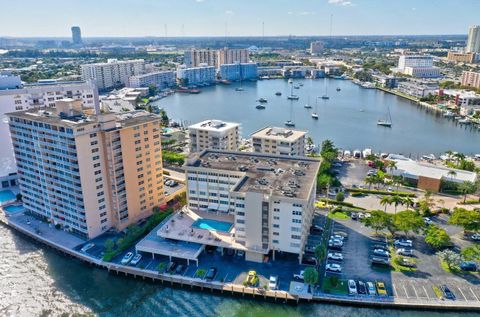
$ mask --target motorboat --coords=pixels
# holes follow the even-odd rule
[[[285,126],[291,127],[295,127],[295,123],[292,121],[291,120],[287,120],[285,123]]]
[[[259,103],[256,107],[256,109],[261,109],[262,110],[267,108],[263,105],[261,104],[260,104]]]
[[[326,100],[330,99],[328,95],[323,95],[321,98],[325,100]]]
[[[337,91],[341,91],[341,88],[337,87],[336,90]]]
[[[283,94],[280,92],[276,92],[275,94],[276,96],[280,96]]]
[[[450,118],[455,117],[455,114],[451,111],[445,111],[447,112],[443,113],[443,117]]]
[[[290,95],[286,97],[288,98],[286,99],[293,100],[299,100],[299,96],[295,95]]]
[[[312,108],[312,106],[308,104],[306,104],[305,103],[304,108],[308,109]]]
[[[244,88],[240,87],[238,87],[234,89],[236,90],[234,91],[244,91]]]
[[[268,101],[268,100],[264,98],[261,98],[257,100],[258,102],[263,103],[267,103]]]
[[[314,111],[311,115],[312,118],[316,120],[318,120],[318,118],[319,118],[317,113],[315,112]]]
[[[293,79],[290,78],[288,81],[289,84],[293,84]]]

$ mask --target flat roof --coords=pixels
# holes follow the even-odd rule
[[[321,161],[317,158],[294,156],[289,156],[268,154],[247,152],[236,152],[217,150],[204,150],[203,152],[192,154],[189,158],[185,166],[187,167],[208,169],[224,171],[236,172],[244,175],[232,190],[242,192],[253,191],[267,193],[273,195],[301,199],[307,199],[315,180]]]
[[[227,122],[221,120],[209,119],[211,120],[206,120],[189,126],[189,129],[194,129],[208,131],[217,131],[215,132],[225,131],[235,127],[238,127],[240,125],[239,123]]]
[[[274,140],[283,141],[293,142],[306,135],[306,131],[297,130],[280,127],[266,127],[257,131],[252,134],[252,138],[261,138]]]

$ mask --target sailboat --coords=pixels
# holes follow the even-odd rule
[[[312,118],[316,120],[318,120],[318,113],[317,115],[318,109],[318,98],[316,98],[315,101],[315,110],[311,115]]]
[[[309,109],[313,107],[309,104],[310,102],[310,97],[308,97],[308,104],[307,102],[304,106],[304,108]]]
[[[380,119],[377,121],[377,125],[387,127],[391,127],[392,125],[392,121],[389,107],[387,104],[387,115],[385,119]]]
[[[327,100],[329,99],[329,97],[327,93],[327,78],[324,78],[325,94],[321,97],[322,99]]]
[[[293,103],[290,103],[290,119],[284,122],[285,126],[290,127],[295,127],[295,123],[294,123],[292,118],[293,116]]]
[[[289,96],[287,96],[287,99],[292,100],[299,100],[299,96],[298,95],[294,95],[293,92],[293,85],[292,83],[291,91]]]

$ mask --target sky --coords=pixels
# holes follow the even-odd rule
[[[475,24],[480,24],[480,0],[0,0],[0,36],[25,37],[69,37],[71,25],[81,26],[83,37],[116,36],[205,36],[262,36],[262,22],[265,36],[284,35],[330,35],[330,16],[332,16],[332,35],[388,35],[443,34],[466,34],[469,26]]]

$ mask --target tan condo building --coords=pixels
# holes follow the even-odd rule
[[[238,149],[240,140],[240,124],[218,120],[207,120],[188,127],[190,143],[190,152],[200,152],[206,149],[228,150],[235,151]]]
[[[261,153],[292,156],[305,156],[305,144],[306,132],[298,130],[288,129],[280,127],[266,127],[252,134],[252,143],[254,152]]]

